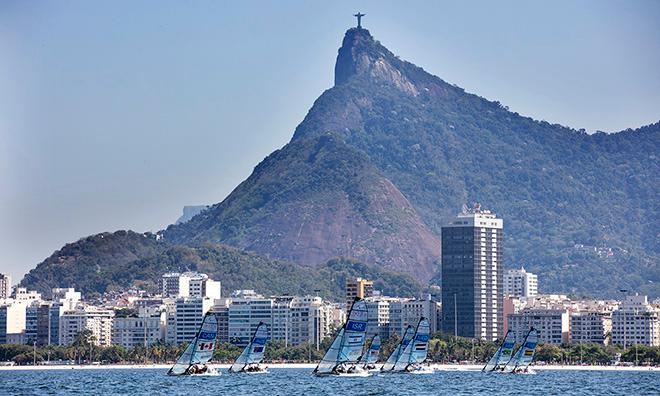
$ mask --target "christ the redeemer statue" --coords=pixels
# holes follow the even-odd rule
[[[356,14],[353,15],[357,18],[358,25],[357,23],[357,27],[358,29],[362,28],[361,25],[361,18],[367,14],[363,14],[359,12]]]

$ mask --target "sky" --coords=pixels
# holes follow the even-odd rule
[[[177,219],[184,205],[220,203],[270,152],[286,144],[316,98],[333,84],[334,61],[345,30],[355,24],[354,12],[364,12],[363,26],[395,54],[472,93],[498,101],[521,114],[591,132],[599,130],[612,132],[660,121],[660,2],[656,1],[451,1],[163,1],[5,0],[0,3],[0,273],[10,273],[15,284],[28,271],[65,244],[98,232],[131,229],[139,232],[160,230]]]

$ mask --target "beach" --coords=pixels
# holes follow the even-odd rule
[[[107,365],[52,365],[0,366],[0,371],[50,370],[85,370],[130,369],[134,370],[147,369],[161,369],[166,370],[170,368],[172,364],[109,364]],[[638,366],[606,366],[584,365],[536,365],[532,366],[535,371],[549,370],[588,371],[631,371],[660,372],[660,367]],[[484,365],[434,364],[430,365],[434,370],[441,371],[480,371]],[[312,370],[316,367],[316,363],[277,363],[267,364],[263,364],[271,369],[308,369]],[[210,364],[209,366],[218,369],[225,370],[229,368],[231,364]]]

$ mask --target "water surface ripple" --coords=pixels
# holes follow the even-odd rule
[[[343,378],[331,377],[319,378],[312,376],[309,369],[271,369],[269,374],[253,375],[229,374],[225,371],[219,376],[167,377],[164,370],[150,369],[100,369],[86,370],[0,371],[0,394],[7,395],[227,395],[352,395],[469,395],[482,394],[505,395],[628,395],[660,395],[660,372],[572,371],[540,371],[535,375],[509,375],[485,374],[475,371],[440,371],[427,375],[405,375],[401,374],[375,375],[366,378],[360,377]]]

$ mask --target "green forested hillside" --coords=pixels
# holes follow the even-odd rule
[[[66,245],[39,264],[25,276],[19,285],[38,291],[46,297],[50,297],[51,289],[55,287],[73,287],[86,293],[103,291],[117,282],[131,275],[118,272],[117,268],[122,265],[146,257],[151,257],[159,254],[167,248],[166,244],[158,241],[154,234],[139,234],[132,231],[118,231],[113,233],[107,232],[90,236]]]
[[[543,121],[537,121],[509,111],[504,105],[465,92],[460,88],[449,84],[414,65],[400,60],[379,43],[365,29],[352,29],[347,32],[337,60],[335,86],[320,97],[295,132],[293,142],[331,131],[341,135],[347,144],[365,153],[373,164],[402,191],[432,230],[439,234],[441,226],[457,213],[464,203],[480,202],[503,218],[505,226],[505,259],[508,266],[523,266],[540,275],[541,290],[613,295],[620,287],[660,295],[660,268],[657,264],[660,247],[657,222],[660,187],[660,123],[613,134],[598,133],[593,135]]]
[[[86,298],[108,292],[125,290],[130,287],[136,287],[153,292],[159,292],[161,274],[174,271],[196,271],[208,274],[211,278],[221,281],[224,296],[237,289],[253,289],[265,295],[293,295],[316,294],[339,301],[343,299],[345,280],[350,276],[359,276],[374,280],[377,288],[391,295],[416,296],[422,291],[421,285],[410,277],[351,260],[334,259],[316,269],[289,262],[272,260],[228,246],[208,243],[197,246],[170,245],[163,242],[157,242],[153,235],[120,231],[113,234],[107,233],[89,237],[68,245],[40,264],[25,277],[21,285],[48,295],[52,287],[74,287],[83,293]]]
[[[268,156],[228,197],[185,223],[172,226],[160,233],[161,241],[148,234],[137,240],[94,236],[86,243],[68,245],[30,272],[22,283],[44,290],[48,287],[72,285],[94,292],[136,281],[151,283],[164,269],[188,267],[214,274],[228,286],[290,293],[320,286],[330,295],[337,295],[341,278],[361,266],[348,260],[329,261],[335,257],[357,258],[385,290],[401,286],[399,293],[412,289],[411,283],[389,271],[407,273],[422,283],[440,282],[438,259],[441,228],[466,204],[478,202],[504,219],[504,266],[525,268],[538,274],[541,291],[613,297],[623,288],[660,297],[660,229],[657,224],[660,213],[660,123],[618,133],[589,133],[519,115],[500,103],[471,94],[395,56],[363,29],[347,30],[335,65],[335,86],[322,93],[297,129],[290,143]],[[219,245],[223,244],[258,253],[261,257]]]
[[[270,155],[255,168],[254,172],[223,201],[183,224],[170,226],[163,234],[166,240],[176,243],[218,242],[232,245],[267,256],[312,266],[319,265],[334,257],[350,257],[389,269],[411,274],[426,282],[436,271],[440,245],[438,238],[430,232],[415,210],[397,188],[371,164],[365,154],[348,146],[334,134],[322,134],[311,138],[293,142]]]

